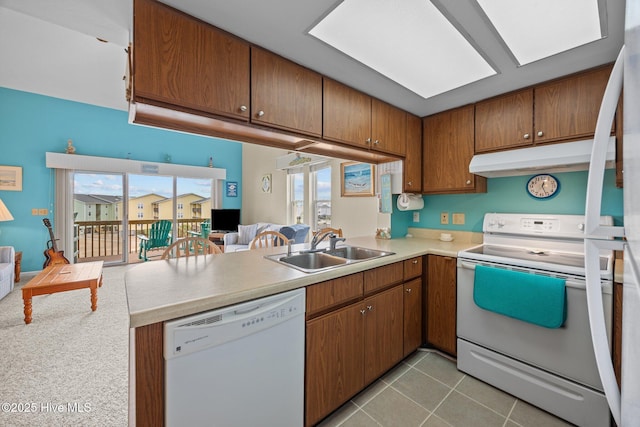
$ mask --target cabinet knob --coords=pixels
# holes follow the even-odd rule
[[[263,110],[259,110],[261,111],[258,111],[256,115],[258,116],[256,117],[261,117],[265,115],[263,114],[265,114]]]
[[[538,131],[537,134],[538,137],[540,137],[544,136],[544,132],[542,131]]]
[[[471,184],[471,180],[467,180],[466,183],[466,185],[470,185]]]
[[[243,112],[247,111],[247,107],[245,105],[241,105],[239,109],[242,113]]]
[[[363,316],[366,312],[366,310],[362,309],[361,311],[360,309],[360,312]]]
[[[367,308],[367,310],[371,311],[373,310],[373,306],[372,305],[368,305]]]
[[[407,288],[406,291],[407,293],[411,293],[412,289],[411,288]]]
[[[368,144],[372,143],[371,142],[371,138],[367,138],[365,142]]]
[[[523,135],[523,137],[525,140],[530,138],[530,134],[528,133],[527,133]]]
[[[413,264],[417,264],[418,262],[418,260],[413,260],[412,262]]]
[[[407,186],[412,186],[412,181],[408,181],[410,182],[407,182]]]
[[[375,140],[374,142],[374,146],[375,145],[379,144],[379,140]]]

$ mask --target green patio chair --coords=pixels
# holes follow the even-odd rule
[[[168,220],[161,220],[152,224],[148,236],[140,234],[137,236],[140,240],[139,253],[139,259],[148,260],[147,255],[147,251],[156,248],[163,248],[168,247],[171,243],[171,234],[172,222]]]

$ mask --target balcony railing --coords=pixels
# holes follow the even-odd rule
[[[124,238],[128,238],[128,254],[137,254],[140,242],[139,235],[148,235],[151,225],[158,220],[130,220],[126,232],[121,221],[78,221],[74,222],[76,243],[74,250],[76,260],[80,262],[101,259],[118,261],[122,259]],[[172,235],[176,238],[188,237],[189,231],[199,233],[203,219],[198,217],[190,219],[177,219],[177,236],[176,230],[172,230]],[[130,255],[130,262],[138,257]]]

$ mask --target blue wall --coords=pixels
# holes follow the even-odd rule
[[[529,196],[526,190],[526,182],[532,175],[489,179],[487,193],[448,195],[423,195],[425,206],[420,212],[420,222],[413,223],[413,211],[397,211],[397,195],[394,199],[394,211],[391,219],[392,237],[403,237],[407,232],[408,227],[414,227],[482,232],[483,215],[488,212],[523,213],[584,214],[587,179],[588,175],[586,171],[574,172],[553,174],[561,182],[560,192],[553,198],[546,200],[537,200]],[[615,170],[607,170],[605,174],[604,191],[602,202],[602,215],[612,215],[617,226],[623,224],[623,190],[615,187]],[[465,213],[465,225],[452,225],[452,213]],[[440,225],[440,212],[449,212],[451,222],[447,225]]]
[[[42,216],[31,216],[31,208],[46,208],[50,210],[48,217],[53,218],[54,187],[53,172],[45,167],[45,152],[65,152],[67,139],[72,139],[78,154],[120,158],[126,158],[129,152],[131,158],[137,160],[164,162],[167,155],[171,155],[172,163],[199,166],[207,166],[209,157],[213,157],[214,165],[227,170],[227,180],[239,182],[238,198],[224,198],[223,203],[224,208],[240,208],[242,197],[242,144],[215,138],[203,137],[128,124],[128,112],[94,106],[0,87],[0,165],[23,167],[23,188],[22,192],[0,191],[0,197],[14,216],[14,221],[0,223],[0,245],[10,245],[23,252],[22,271],[41,270],[44,259],[43,252],[49,239],[48,231],[42,222]]]

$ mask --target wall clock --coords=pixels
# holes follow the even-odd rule
[[[547,199],[556,195],[560,189],[560,183],[557,178],[549,174],[539,174],[530,178],[527,183],[527,193],[536,199]]]

